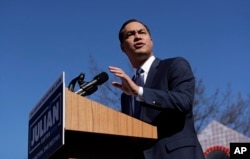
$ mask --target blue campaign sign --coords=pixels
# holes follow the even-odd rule
[[[52,155],[52,154],[64,144],[64,114],[65,96],[64,98],[65,91],[64,72],[60,77],[51,87],[38,103],[33,109],[30,113],[29,118],[28,142],[28,159],[45,159]]]

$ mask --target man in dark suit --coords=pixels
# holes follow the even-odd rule
[[[121,49],[127,55],[134,69],[142,69],[138,76],[131,79],[121,68],[110,66],[109,67],[110,72],[121,79],[121,83],[117,82],[112,82],[112,85],[124,91],[121,97],[122,112],[135,117],[150,124],[157,126],[158,137],[157,141],[146,146],[142,153],[145,159],[205,159],[203,152],[198,140],[194,127],[192,108],[194,99],[195,81],[190,65],[184,58],[180,57],[173,58],[162,60],[154,56],[152,49],[153,47],[153,43],[149,29],[145,24],[135,19],[132,19],[125,22],[122,26],[119,33],[119,37]],[[142,83],[138,84],[137,79],[141,79]]]

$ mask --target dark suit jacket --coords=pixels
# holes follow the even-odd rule
[[[158,136],[158,141],[149,148],[144,151],[144,155],[146,159],[204,159],[203,152],[199,143],[197,137],[194,127],[193,115],[192,110],[195,87],[195,79],[189,63],[183,58],[179,57],[170,59],[160,60],[157,57],[150,68],[146,82],[143,88],[143,97],[145,101],[140,103],[141,105],[141,113],[139,119],[153,125],[157,126]],[[122,94],[121,98],[122,112],[132,116],[131,97],[124,94]]]

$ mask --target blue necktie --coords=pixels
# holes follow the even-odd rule
[[[142,73],[145,72],[140,68],[138,68],[136,72],[135,79],[134,77],[134,82],[139,86],[143,86],[144,84],[144,77]],[[134,96],[134,106],[133,104],[134,108],[134,112],[133,113],[134,117],[137,117],[137,119],[140,115],[141,106],[140,108],[140,102],[136,100],[136,96]]]

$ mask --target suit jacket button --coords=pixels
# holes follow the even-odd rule
[[[153,105],[157,106],[158,107],[162,106],[161,105],[161,103],[154,101],[153,100]]]

